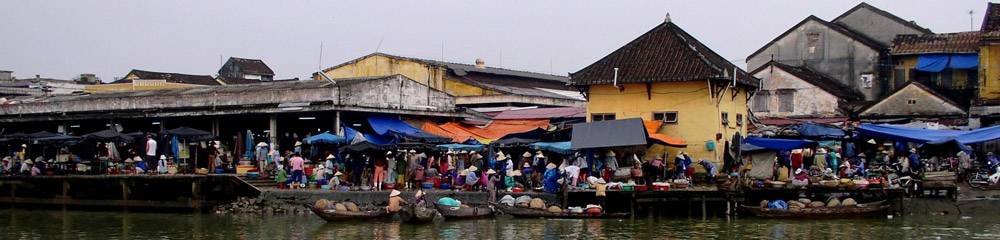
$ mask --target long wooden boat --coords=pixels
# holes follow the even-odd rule
[[[440,213],[447,219],[465,219],[486,218],[490,217],[494,215],[495,211],[492,207],[487,205],[473,206],[463,206],[457,209],[453,209],[453,207],[446,206],[435,203],[435,206]]]
[[[361,221],[368,221],[375,220],[390,219],[393,214],[387,212],[383,209],[362,211],[358,212],[338,211],[327,209],[318,209],[312,206],[308,206],[314,214],[329,222]]]
[[[443,218],[443,216],[438,212],[436,208],[418,205],[412,205],[403,206],[399,214],[400,218],[403,222],[412,223],[426,223],[433,222],[435,218]]]
[[[570,212],[555,213],[544,210],[521,207],[516,207],[502,206],[499,210],[508,215],[519,218],[548,218],[571,219],[591,219],[614,218],[624,218],[628,217],[628,213],[603,213],[599,215],[595,215],[586,213],[568,213]]]
[[[743,210],[757,217],[768,218],[783,218],[806,219],[852,218],[878,217],[885,214],[886,210],[891,206],[882,201],[872,202],[873,203],[860,204],[853,206],[830,207],[814,208],[784,209],[774,209],[762,208],[758,206],[752,206],[740,205]]]

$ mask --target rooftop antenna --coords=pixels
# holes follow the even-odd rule
[[[319,51],[318,64],[317,69],[321,71],[322,71],[322,67],[323,49],[324,45],[323,41],[320,42]]]
[[[500,48],[499,51],[499,67],[502,68],[503,68],[503,64],[502,59],[503,61],[503,55],[502,48]]]
[[[970,31],[974,31],[975,30],[974,25],[974,20],[973,13],[974,15],[974,10],[970,9],[968,13],[970,17]]]
[[[380,40],[376,48],[376,51],[374,52],[380,52],[380,49],[384,39],[384,35],[381,39],[380,37]]]
[[[441,43],[441,50],[440,57],[440,61],[444,62],[445,60],[444,51],[445,53],[445,43],[443,40]]]

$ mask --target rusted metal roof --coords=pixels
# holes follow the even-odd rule
[[[564,118],[586,118],[586,109],[582,107],[556,107],[554,108],[543,108],[525,109],[509,110],[501,112],[492,119],[496,120],[519,119],[541,119]]]
[[[894,55],[923,54],[938,53],[973,53],[978,52],[980,37],[980,31],[970,31],[968,32],[949,33],[926,35],[898,35],[894,40],[891,48],[890,53]]]
[[[675,24],[668,21],[659,25],[594,63],[572,74],[570,80],[572,85],[585,85],[612,84],[615,78],[615,68],[618,69],[617,83],[677,82],[699,80],[721,80],[732,79],[734,71],[740,83],[751,86],[757,86],[759,82],[747,73],[707,47]]]
[[[242,73],[247,74],[262,75],[273,76],[274,74],[273,70],[268,67],[262,60],[256,59],[251,59],[231,57],[228,61],[236,64],[238,68]]]
[[[468,73],[480,73],[518,77],[525,78],[531,78],[536,80],[551,81],[564,84],[568,81],[568,77],[564,76],[541,73],[516,70],[486,66],[480,69],[474,65],[419,58],[411,57],[407,57],[379,52],[376,52],[371,54],[324,69],[322,72],[328,71],[350,64],[352,64],[372,56],[381,56],[389,58],[404,60],[421,63],[434,66],[442,66],[447,68],[456,75],[460,76],[464,76]],[[314,73],[313,76],[318,76],[319,73]]]
[[[171,83],[189,84],[198,85],[219,85],[221,84],[212,77],[208,75],[194,75],[174,73],[157,72],[134,69],[126,75],[134,75],[141,79],[150,79],[165,80]],[[112,82],[112,84],[123,83],[131,83],[132,79],[122,79]]]

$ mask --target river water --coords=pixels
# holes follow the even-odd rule
[[[1000,239],[1000,216],[968,218],[950,216],[855,220],[770,220],[756,219],[716,220],[684,219],[580,220],[513,219],[504,217],[498,219],[453,221],[418,226],[392,222],[364,223],[327,223],[314,215],[298,216],[272,216],[142,213],[39,210],[16,210],[0,209],[0,238],[5,239],[565,239],[785,239]]]

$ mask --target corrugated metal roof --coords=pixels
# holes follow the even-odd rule
[[[510,110],[504,111],[495,116],[493,119],[497,120],[514,119],[541,119],[564,118],[586,118],[586,109],[582,107],[556,107],[554,108],[538,108],[532,109]]]

